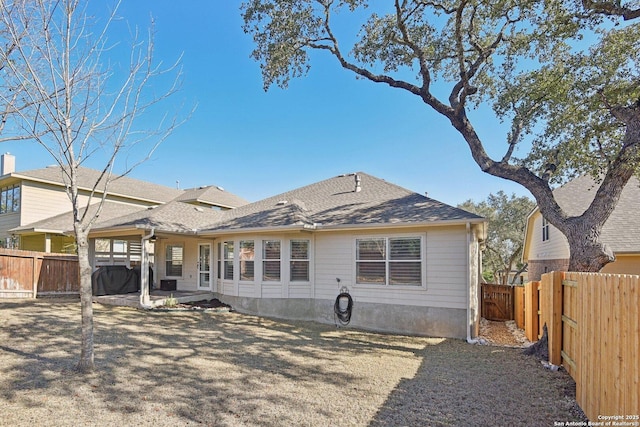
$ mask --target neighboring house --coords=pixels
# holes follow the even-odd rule
[[[601,242],[610,246],[616,257],[616,261],[608,264],[602,269],[603,273],[640,274],[640,203],[640,181],[634,176],[624,188],[617,206],[604,226],[600,238]],[[523,253],[523,261],[528,263],[528,279],[534,281],[539,280],[542,274],[552,271],[567,271],[569,262],[569,247],[567,239],[562,233],[543,218],[537,207],[528,215]],[[554,190],[555,199],[568,215],[575,216],[582,214],[593,200],[598,187],[594,180],[588,176],[581,176]]]
[[[71,205],[66,190],[61,168],[56,166],[33,170],[16,172],[15,167],[15,157],[7,153],[0,156],[0,242],[3,246],[35,251],[52,252],[75,252],[75,239],[68,234],[69,228],[58,228],[52,218],[60,214],[70,212]],[[187,202],[208,208],[227,209],[246,204],[246,201],[217,187],[200,187],[199,189],[181,190],[130,178],[126,176],[119,176],[112,180],[108,186],[106,199],[110,205],[101,214],[101,218],[109,218],[140,209],[165,204],[175,199],[183,199]],[[78,180],[80,191],[80,205],[85,206],[94,185],[100,175],[100,171],[84,168],[78,168]],[[96,204],[103,195],[99,185],[94,196]]]
[[[352,325],[375,330],[436,336],[467,338],[477,335],[480,314],[478,307],[481,258],[480,245],[486,234],[486,219],[362,173],[339,176],[227,211],[217,211],[176,201],[153,208],[140,210],[96,223],[90,235],[95,267],[102,260],[123,260],[141,256],[143,273],[147,263],[153,266],[155,282],[174,280],[177,290],[207,290],[239,311],[253,314],[333,323],[335,298],[346,289],[354,300]]]

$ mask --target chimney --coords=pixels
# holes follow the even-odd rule
[[[361,190],[361,179],[360,177],[356,172],[355,177],[355,192],[360,192]]]
[[[15,172],[15,157],[9,153],[5,153],[0,156],[0,176],[3,176],[7,174]]]

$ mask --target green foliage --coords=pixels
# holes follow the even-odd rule
[[[483,264],[483,269],[482,276],[484,283],[494,283],[495,277],[492,271],[486,269],[484,265]]]
[[[434,108],[492,105],[498,120],[512,123],[511,130],[504,138],[511,150],[505,157],[514,165],[524,165],[542,177],[552,164],[556,183],[581,173],[601,174],[619,151],[624,130],[619,120],[611,115],[608,106],[630,107],[640,98],[640,23],[625,24],[616,13],[605,14],[597,9],[586,9],[582,1],[549,2],[536,0],[462,1],[447,0],[430,2],[402,0],[391,2],[306,0],[252,0],[242,4],[245,31],[253,36],[256,45],[253,56],[261,65],[265,90],[274,84],[286,88],[291,78],[303,76],[309,71],[312,50],[328,51],[338,58],[342,66],[364,77],[409,90],[419,95]],[[449,84],[448,96],[432,98],[433,81]],[[515,146],[531,147],[518,158],[511,158]],[[348,51],[337,41],[341,37],[354,41]],[[346,34],[343,27],[360,28],[358,35]],[[628,8],[639,7],[632,1],[624,5]],[[597,2],[601,9],[612,2]]]
[[[519,183],[530,191],[545,218],[567,237],[570,248],[570,270],[597,271],[614,257],[598,240],[603,226],[615,207],[623,188],[634,173],[640,176],[640,6],[639,0],[615,1],[568,0],[564,1],[526,0],[397,0],[385,2],[360,0],[252,0],[242,5],[245,31],[253,36],[255,43],[254,57],[261,65],[265,90],[274,85],[286,87],[290,79],[305,75],[309,70],[312,51],[328,53],[345,69],[364,79],[408,91],[445,118],[458,132],[470,148],[473,159],[484,172]],[[581,174],[592,174],[600,184],[593,202],[580,217],[569,216],[555,200],[552,187]],[[504,136],[494,131],[490,137],[492,143],[504,139],[504,154],[494,158],[489,155],[468,114],[469,109],[490,109],[494,112],[496,123],[506,123],[510,127]],[[348,30],[360,28],[355,35]]]
[[[497,194],[490,194],[486,200],[477,203],[469,199],[457,207],[487,218],[489,222],[483,257],[483,279],[505,283],[508,275],[517,266],[522,254],[527,216],[535,208],[535,203],[526,197],[516,197],[514,193],[510,197],[500,190]]]

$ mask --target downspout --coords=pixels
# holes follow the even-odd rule
[[[155,229],[151,228],[150,234],[142,236],[142,250],[141,275],[140,305],[144,309],[148,309],[152,308],[149,296],[149,265],[147,248],[147,244],[150,239],[154,237],[155,233]]]
[[[470,252],[471,238],[471,225],[468,221],[466,224],[466,246],[467,268],[466,282],[467,290],[467,295],[466,308],[467,312],[466,327],[466,339],[469,344],[474,344],[478,343],[478,339],[472,339],[471,334],[470,327],[472,323],[471,314],[470,301],[471,303],[471,289],[472,277],[471,279],[472,263],[470,258],[471,250]]]

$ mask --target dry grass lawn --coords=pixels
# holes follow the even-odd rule
[[[522,355],[519,349],[471,345],[462,341],[387,335],[304,322],[279,321],[226,312],[200,311],[150,312],[94,304],[96,373],[84,376],[72,371],[79,355],[80,315],[78,300],[40,299],[20,301],[0,301],[0,426],[152,425],[157,426],[199,425],[226,426],[308,426],[553,425],[554,421],[585,420],[574,401],[573,381],[564,373],[545,370],[538,361]]]

